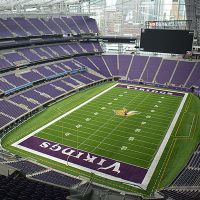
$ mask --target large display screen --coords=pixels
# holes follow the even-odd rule
[[[185,54],[187,50],[188,51],[192,51],[192,47],[194,31],[186,30],[176,30],[156,29],[141,29],[140,49],[144,51],[153,52],[167,53],[176,54]]]

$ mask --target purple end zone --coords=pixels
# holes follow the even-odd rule
[[[133,90],[143,91],[146,92],[150,92],[154,93],[163,94],[175,96],[182,96],[182,97],[186,94],[172,91],[159,89],[153,88],[142,87],[138,86],[123,84],[119,84],[115,87],[125,88]]]
[[[19,145],[27,148],[53,157],[56,158],[81,166],[85,168],[83,170],[87,171],[86,168],[95,171],[105,174],[104,177],[107,175],[114,176],[112,177],[123,179],[123,180],[139,184],[141,184],[147,172],[147,169],[146,169],[129,164],[118,161],[112,160],[112,159],[97,155],[77,149],[50,141],[40,138],[33,136],[32,136],[18,144]]]

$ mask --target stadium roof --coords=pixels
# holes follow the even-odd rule
[[[64,13],[70,15],[70,13],[74,13],[78,14],[79,13],[82,15],[91,15],[91,13],[83,13],[80,9],[83,3],[89,1],[87,0],[0,0],[0,15],[4,15],[6,17],[11,14],[17,14],[26,15],[27,13],[38,14],[43,14],[43,15],[47,14],[52,15],[60,13]]]

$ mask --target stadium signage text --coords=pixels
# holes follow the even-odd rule
[[[111,158],[106,157],[81,150],[51,141],[35,136],[30,136],[32,137],[27,138],[19,143],[18,147],[26,150],[38,155],[73,167],[78,168],[87,172],[91,172],[96,174],[100,176],[106,177],[108,176],[114,180],[122,180],[136,183],[141,184],[148,170],[147,169],[120,161],[117,161]]]
[[[97,157],[97,156],[92,155],[89,153],[83,152],[70,148],[63,148],[58,144],[53,144],[53,145],[49,142],[43,142],[43,143],[39,145],[39,146],[43,148],[47,148],[51,151],[60,152],[60,153],[69,157],[71,156],[77,159],[83,159],[81,160],[94,164],[98,165],[97,170],[107,170],[112,169],[113,172],[120,173],[120,163],[118,162],[114,162],[114,163],[110,165],[109,163],[107,166],[106,162],[107,163],[105,159]],[[101,166],[103,167],[98,167]]]
[[[159,90],[154,88],[142,87],[131,85],[123,84],[119,84],[115,87],[120,87],[129,89],[134,90],[142,91],[146,92],[150,92],[160,94],[170,95],[177,96],[184,96],[184,93],[177,92],[173,91],[164,90],[160,89]]]

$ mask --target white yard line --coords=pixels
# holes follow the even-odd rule
[[[16,142],[13,144],[11,145],[14,146],[15,146],[32,136],[48,127],[56,122],[70,114],[75,111],[87,104],[94,100],[95,99],[109,91],[113,88],[117,86],[115,85],[119,85],[117,84],[114,85],[109,88],[98,94],[81,104],[69,111],[57,118],[50,122],[38,129],[29,134],[20,140]]]
[[[153,162],[152,162],[150,167],[142,183],[143,187],[146,189],[150,181],[157,166],[162,155],[167,144],[172,133],[177,121],[186,101],[188,94],[189,93],[185,93],[185,94],[178,109],[170,126],[166,134],[164,139],[163,139],[162,143],[159,148],[158,152],[157,152],[155,157],[154,158]]]

